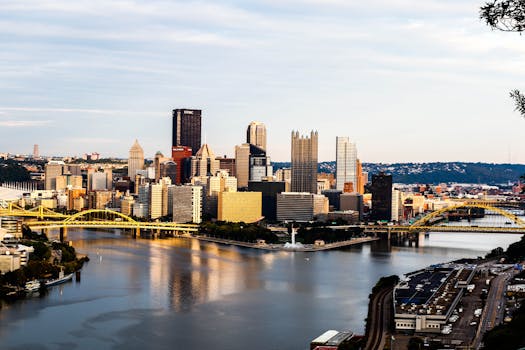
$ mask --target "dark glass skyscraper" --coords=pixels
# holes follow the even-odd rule
[[[371,193],[372,191],[372,216],[371,214],[373,220],[383,220],[390,221],[392,214],[392,175],[388,175],[382,172],[378,174],[372,176]]]
[[[191,147],[193,156],[201,147],[201,110],[183,109],[174,109],[173,114],[172,143],[172,147],[182,146]]]

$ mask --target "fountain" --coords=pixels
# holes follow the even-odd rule
[[[296,236],[297,232],[296,228],[292,226],[291,238],[291,242],[292,243],[288,242],[284,244],[284,249],[293,249],[301,248],[305,247],[300,243],[296,243],[295,238],[295,234]]]

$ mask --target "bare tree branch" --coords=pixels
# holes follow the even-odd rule
[[[521,32],[525,31],[525,0],[492,0],[480,8],[480,18],[485,21],[485,23],[493,29],[509,32]]]
[[[525,117],[525,95],[524,95],[518,90],[514,90],[510,92],[510,97],[514,99],[515,103],[515,110],[519,112],[522,116],[523,117]]]

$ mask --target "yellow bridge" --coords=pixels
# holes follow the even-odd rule
[[[520,218],[511,212],[495,206],[493,203],[489,204],[486,204],[482,202],[468,202],[444,208],[433,212],[421,218],[408,227],[410,231],[422,231],[445,232],[477,232],[512,233],[525,234],[525,222]],[[448,212],[454,212],[459,209],[463,209],[464,208],[480,208],[498,215],[504,216],[507,220],[503,226],[480,226],[472,224],[467,226],[451,225],[434,225],[430,224],[434,218],[435,220]]]
[[[70,215],[56,212],[47,208],[40,206],[32,209],[26,210],[12,203],[8,203],[4,208],[0,208],[0,216],[23,217],[28,219],[24,223],[34,230],[40,229],[67,228],[118,228],[135,230],[138,236],[141,230],[149,230],[170,231],[180,233],[187,233],[197,232],[199,226],[194,224],[183,224],[172,222],[149,222],[137,221],[130,217],[119,212],[106,209],[95,209],[87,210]]]
[[[406,233],[425,232],[475,232],[498,233],[504,233],[525,234],[525,221],[511,212],[496,206],[497,205],[506,205],[505,203],[495,202],[472,201],[462,203],[435,211],[419,219],[410,225],[398,225],[388,226],[386,225],[364,226],[366,232],[402,232]],[[498,226],[483,226],[473,223],[469,225],[442,225],[438,223],[440,218],[445,218],[447,213],[456,211],[465,208],[480,208],[497,215],[504,217],[506,221]],[[518,205],[510,205],[514,209],[518,208]]]

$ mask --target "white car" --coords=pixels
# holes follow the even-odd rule
[[[452,327],[451,325],[450,325],[443,326],[443,329],[441,331],[442,334],[448,334],[452,333]]]

